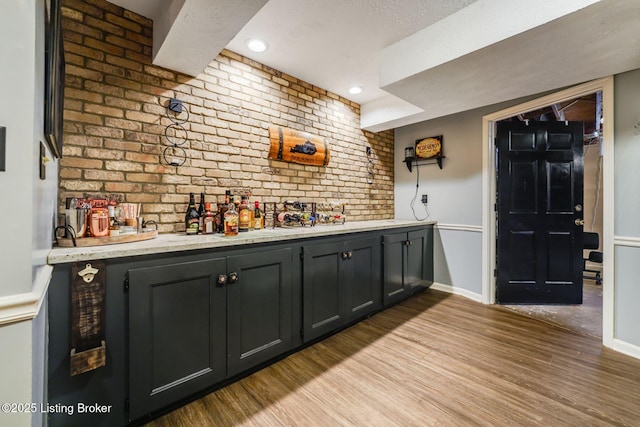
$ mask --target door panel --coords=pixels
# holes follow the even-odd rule
[[[342,266],[341,254],[344,250],[344,242],[337,243],[311,244],[303,247],[303,314],[304,342],[309,341],[332,331],[343,325],[347,320],[349,313],[347,305],[348,297],[345,276],[345,270]]]
[[[384,304],[387,305],[398,301],[407,295],[407,291],[404,287],[404,282],[403,278],[405,274],[405,242],[408,240],[407,233],[396,233],[383,236],[384,248],[384,260],[383,264],[384,274]]]
[[[547,162],[547,180],[549,184],[547,186],[547,204],[546,209],[547,213],[555,213],[572,215],[575,204],[573,198],[573,191],[571,191],[573,183],[574,175],[572,172],[572,162]]]
[[[423,229],[419,231],[413,231],[408,233],[407,257],[406,266],[405,284],[410,288],[423,285],[425,280],[426,254],[426,234]]]
[[[572,235],[568,232],[549,232],[547,236],[548,244],[547,256],[548,272],[547,281],[555,283],[571,284],[575,273],[573,267],[572,257],[573,249]]]
[[[228,282],[227,288],[228,350],[228,377],[255,366],[289,350],[292,345],[293,290],[292,279],[292,257],[290,247],[282,250],[230,256],[227,260],[227,269],[229,273],[237,273],[238,280],[234,283]]]
[[[216,286],[217,273],[225,270],[225,259],[207,260],[129,270],[129,369],[130,419],[135,419],[221,381],[226,376],[226,334],[225,289]]]
[[[511,255],[511,261],[509,265],[509,273],[511,281],[524,282],[535,282],[536,268],[536,245],[535,232],[529,230],[527,231],[510,231],[510,247],[517,247],[519,250]]]
[[[349,272],[351,276],[348,280],[351,286],[351,292],[349,305],[351,310],[349,321],[365,316],[381,308],[382,302],[380,263],[380,243],[378,237],[370,237],[361,239],[349,241],[347,246],[351,249],[352,257],[345,262],[349,262]]]
[[[510,164],[511,172],[510,176],[511,184],[511,199],[510,213],[535,213],[537,205],[537,192],[538,188],[536,184],[538,180],[537,173],[537,161],[529,161],[527,162],[514,162]]]
[[[498,204],[497,263],[498,271],[496,300],[501,303],[582,303],[582,228],[579,224],[583,213],[573,208],[582,204],[583,172],[583,146],[582,123],[570,122],[498,122],[497,136],[498,162]]]

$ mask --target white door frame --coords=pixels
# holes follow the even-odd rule
[[[615,286],[614,279],[614,195],[614,125],[614,95],[613,76],[589,82],[487,115],[483,117],[483,165],[482,172],[483,176],[482,239],[483,250],[482,255],[482,303],[495,304],[496,282],[494,276],[496,265],[496,226],[496,213],[494,209],[496,196],[495,122],[547,106],[597,92],[602,90],[603,116],[603,138],[602,142],[603,164],[603,234],[602,238],[603,258],[603,344],[608,347],[613,347],[614,319],[613,315]]]

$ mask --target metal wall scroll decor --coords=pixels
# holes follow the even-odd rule
[[[188,136],[187,129],[182,125],[187,122],[189,118],[189,111],[183,105],[182,101],[175,98],[171,98],[166,108],[166,115],[171,123],[165,129],[164,135],[169,145],[163,150],[163,160],[169,165],[178,167],[183,165],[186,161],[186,151],[183,145],[187,142]]]

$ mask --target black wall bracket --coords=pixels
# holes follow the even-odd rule
[[[415,163],[416,167],[424,164],[437,164],[441,170],[443,168],[442,161],[446,156],[437,156],[437,157],[426,159],[415,157],[409,157],[404,159],[403,161],[406,165],[409,171],[412,172],[412,167]]]
[[[0,171],[4,172],[5,170],[6,172],[6,128],[0,126]]]

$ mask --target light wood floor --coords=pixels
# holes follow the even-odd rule
[[[532,305],[528,304],[518,305],[503,305],[503,307],[522,313],[535,318],[559,325],[578,332],[591,335],[602,341],[603,315],[603,285],[596,285],[595,280],[585,279],[583,282],[583,303],[570,305],[553,304],[547,305]]]
[[[462,297],[429,290],[231,385],[183,407],[149,424],[153,426],[458,426],[640,426],[640,361],[602,347],[599,339],[534,319],[498,306],[485,306]]]

